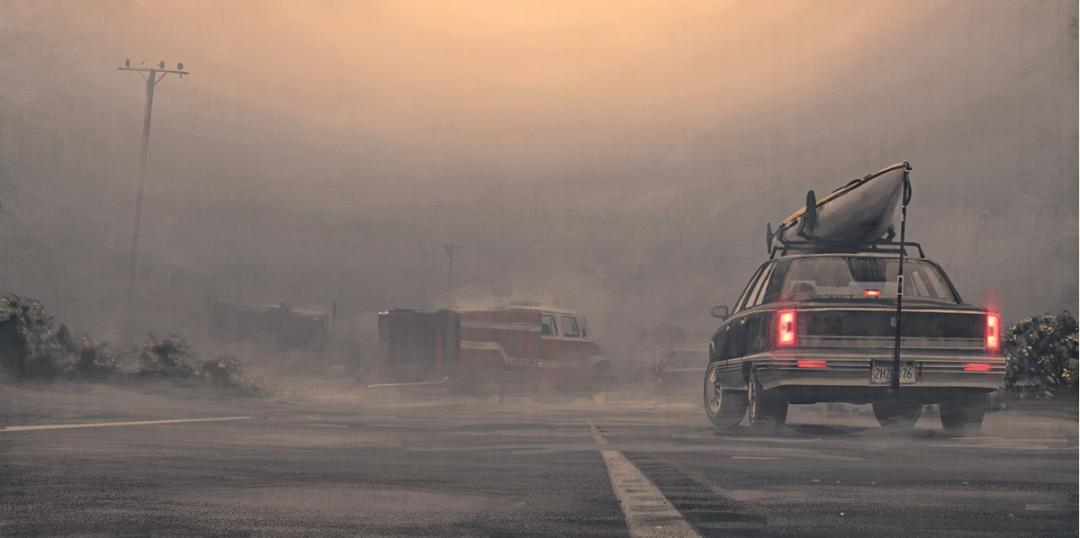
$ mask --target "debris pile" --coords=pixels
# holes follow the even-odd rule
[[[98,382],[126,382],[154,379],[164,380],[180,385],[212,388],[236,395],[261,397],[265,392],[255,381],[245,375],[242,366],[237,360],[227,357],[205,360],[192,350],[183,338],[174,334],[160,339],[151,334],[142,346],[117,355],[105,344],[84,338],[77,342],[72,338],[68,329],[49,315],[41,303],[33,299],[12,294],[0,296],[0,379],[26,380],[79,379]]]

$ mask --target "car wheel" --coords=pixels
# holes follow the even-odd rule
[[[923,407],[923,404],[918,402],[900,399],[887,399],[872,403],[874,415],[877,420],[882,427],[889,427],[912,428],[921,416]]]
[[[783,426],[786,422],[788,403],[786,397],[777,391],[765,391],[758,380],[756,372],[752,370],[749,377],[747,391],[748,421],[751,427],[764,433],[773,433],[779,426]]]
[[[704,386],[704,402],[707,416],[714,426],[719,429],[730,429],[736,427],[742,420],[747,408],[746,392],[724,389],[718,385],[720,362],[712,362],[706,370]]]
[[[980,398],[946,401],[940,403],[940,415],[942,424],[946,434],[950,436],[976,436],[980,433],[985,411],[985,402]]]

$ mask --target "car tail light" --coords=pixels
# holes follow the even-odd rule
[[[797,345],[796,330],[796,310],[779,310],[776,316],[776,348],[789,347],[793,347]]]
[[[988,312],[986,316],[985,347],[987,351],[999,351],[1001,346],[1000,327],[1000,315],[995,312]]]
[[[881,296],[881,290],[873,289],[867,289],[865,290],[864,291],[864,296],[867,297],[871,297],[875,298]]]
[[[823,369],[828,367],[826,360],[818,359],[804,359],[802,360],[797,360],[796,363],[798,368],[819,369]]]
[[[964,363],[963,368],[965,372],[977,372],[982,373],[989,372],[991,368],[991,363],[981,363],[977,362],[975,363]]]

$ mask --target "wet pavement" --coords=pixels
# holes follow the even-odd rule
[[[696,405],[641,401],[613,396],[607,402],[512,399],[501,403],[463,399],[254,401],[182,402],[172,407],[167,400],[126,412],[60,413],[58,403],[42,413],[8,416],[9,431],[0,430],[0,536],[551,536],[701,535],[706,536],[1075,536],[1077,532],[1077,430],[1075,417],[1002,412],[988,416],[983,437],[945,438],[934,416],[924,416],[912,433],[883,430],[867,414],[793,408],[789,427],[775,435],[756,434],[743,427],[723,435],[713,431]],[[148,421],[218,417],[227,421],[154,423]],[[67,423],[86,425],[75,429],[49,429]],[[21,423],[35,423],[39,429],[16,429]],[[64,416],[50,424],[49,413]]]

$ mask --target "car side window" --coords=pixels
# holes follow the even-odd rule
[[[757,282],[767,265],[768,264],[760,266],[752,277],[741,295],[735,305],[733,312],[737,312],[743,309],[748,298],[756,287]]]
[[[762,302],[765,303],[772,303],[779,299],[782,286],[785,280],[787,271],[789,264],[783,261],[780,261],[775,264],[775,268],[765,291]]]
[[[547,336],[553,336],[557,334],[556,330],[555,317],[552,315],[541,315],[541,334]]]
[[[568,337],[580,337],[580,330],[576,318],[572,316],[561,316],[560,323],[562,327],[562,335]]]
[[[763,299],[765,295],[765,291],[770,282],[771,276],[774,274],[775,264],[770,264],[767,269],[762,275],[755,287],[755,291],[748,300],[747,306],[750,307],[756,306],[763,303]]]

